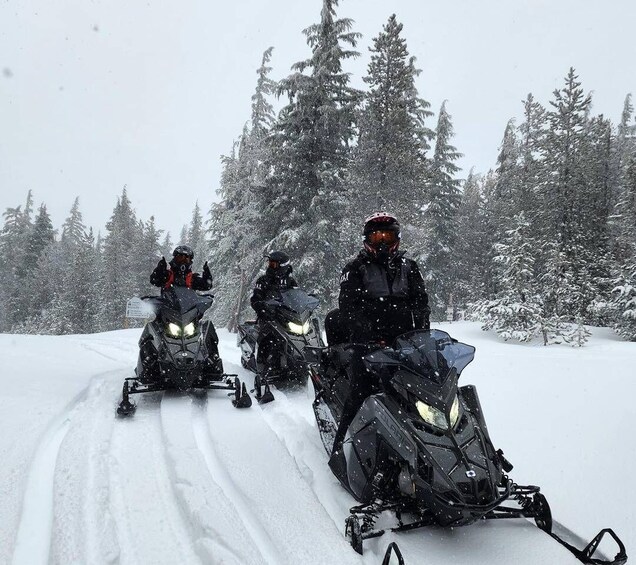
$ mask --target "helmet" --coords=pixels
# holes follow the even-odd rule
[[[386,212],[377,212],[366,218],[363,231],[364,239],[364,248],[371,254],[379,259],[387,259],[395,255],[399,247],[400,239],[400,225],[396,217]]]
[[[173,251],[173,258],[171,262],[177,265],[182,266],[190,267],[192,264],[194,256],[194,252],[190,246],[184,245],[178,245]]]
[[[269,260],[269,267],[275,269],[289,265],[289,256],[285,253],[281,251],[273,251],[264,256]]]

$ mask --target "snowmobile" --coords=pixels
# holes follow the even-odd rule
[[[298,288],[280,290],[279,298],[267,300],[265,304],[269,315],[267,320],[261,327],[254,321],[248,321],[238,327],[237,343],[241,349],[241,362],[243,367],[255,373],[254,391],[260,403],[271,401],[273,397],[269,385],[275,383],[279,386],[295,386],[306,383],[308,375],[308,367],[305,357],[305,348],[310,347],[324,347],[319,322],[314,313],[319,304],[319,299]],[[258,348],[259,331],[267,333],[270,337],[268,351],[259,355]],[[266,359],[262,367],[257,366],[257,358]]]
[[[611,529],[602,530],[582,551],[552,531],[553,522],[549,505],[539,487],[517,485],[507,474],[513,467],[491,441],[476,389],[471,385],[458,387],[458,379],[463,369],[473,360],[475,348],[452,339],[447,333],[437,330],[415,330],[398,337],[392,347],[341,344],[310,351],[312,358],[311,372],[315,393],[313,407],[321,438],[328,454],[332,453],[335,436],[349,387],[352,355],[362,353],[362,364],[374,387],[373,394],[366,398],[349,425],[343,444],[330,459],[329,466],[344,487],[361,504],[352,508],[345,524],[345,534],[356,551],[362,555],[364,540],[382,535],[386,531],[404,531],[432,525],[461,527],[483,519],[532,518],[539,528],[550,535],[585,563],[618,565],[627,562],[624,544]],[[593,557],[605,533],[613,538],[618,546],[618,553],[612,561]],[[379,516],[387,511],[391,517],[390,527],[376,528]]]
[[[141,298],[152,313],[153,320],[146,324],[139,341],[140,352],[135,372],[136,376],[125,379],[120,403],[116,412],[123,417],[134,413],[136,405],[130,401],[129,395],[168,390],[218,389],[231,391],[234,406],[242,408],[251,406],[251,399],[243,382],[242,386],[237,375],[225,374],[218,352],[218,337],[211,321],[201,319],[213,303],[213,294],[200,294],[187,287],[174,286],[161,292],[161,296],[149,296]]]

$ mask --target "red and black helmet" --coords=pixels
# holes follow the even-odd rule
[[[377,212],[366,218],[363,231],[364,239],[364,246],[367,251],[375,256],[379,254],[385,254],[392,255],[396,253],[399,247],[400,239],[400,225],[396,217],[386,212]]]

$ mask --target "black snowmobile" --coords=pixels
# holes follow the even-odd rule
[[[314,313],[319,305],[319,299],[298,288],[281,290],[277,299],[270,299],[265,302],[270,317],[260,329],[256,321],[248,321],[238,327],[237,342],[241,349],[241,362],[244,368],[256,373],[254,387],[257,399],[262,403],[273,400],[273,396],[269,388],[270,384],[293,386],[305,383],[309,375],[305,352],[306,347],[324,347],[319,322]],[[260,330],[270,336],[268,351],[259,353],[257,344]],[[257,358],[265,360],[262,367],[257,366]]]
[[[621,565],[627,561],[624,545],[611,529],[602,530],[585,549],[579,550],[553,532],[550,506],[538,487],[517,485],[506,474],[513,469],[500,450],[496,450],[491,442],[475,386],[458,387],[459,374],[474,358],[475,347],[458,342],[440,330],[415,330],[398,337],[392,347],[369,346],[363,351],[362,363],[376,391],[365,400],[349,426],[342,449],[330,461],[330,467],[342,484],[361,504],[352,508],[345,525],[345,534],[357,552],[363,553],[363,540],[381,535],[386,531],[409,530],[431,525],[448,526],[468,525],[481,519],[532,518],[538,527],[560,542],[584,563]],[[345,344],[313,351],[312,379],[315,390],[314,410],[324,447],[331,455],[335,434],[349,387],[348,369],[353,352],[361,350]],[[616,541],[619,551],[612,561],[592,557],[606,532]],[[392,511],[397,521],[388,528],[377,529],[375,524],[381,512]]]
[[[133,414],[137,406],[128,399],[131,394],[162,391],[172,389],[182,391],[197,389],[218,389],[232,391],[234,407],[251,407],[251,399],[246,390],[245,384],[241,385],[237,375],[224,374],[223,365],[218,353],[218,338],[212,322],[202,320],[204,313],[212,306],[213,298],[212,294],[200,294],[187,287],[174,286],[167,290],[163,290],[160,296],[142,297],[155,318],[145,326],[139,342],[140,351],[135,377],[127,378],[124,382],[121,401],[117,410],[118,414],[125,416]]]

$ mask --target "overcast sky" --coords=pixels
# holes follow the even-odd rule
[[[310,55],[301,30],[319,19],[321,0],[148,1],[124,0],[7,0],[0,3],[0,210],[23,203],[28,188],[33,190],[36,204],[45,201],[58,228],[78,195],[86,222],[99,230],[105,225],[124,184],[141,219],[154,214],[159,226],[171,230],[176,240],[180,226],[188,220],[196,200],[207,213],[218,187],[222,154],[227,154],[250,114],[250,103],[263,50],[274,45],[272,79],[288,75],[291,64]],[[626,93],[636,93],[636,2],[632,0],[341,0],[338,16],[355,19],[354,30],[364,34],[358,47],[362,57],[348,66],[358,87],[369,60],[368,46],[393,12],[404,25],[404,36],[422,71],[417,88],[436,113],[445,98],[454,122],[457,148],[464,154],[462,177],[473,166],[482,173],[493,166],[506,121],[521,114],[521,101],[529,91],[546,104],[571,65],[576,68],[584,87],[594,93],[594,111],[618,120]]]

